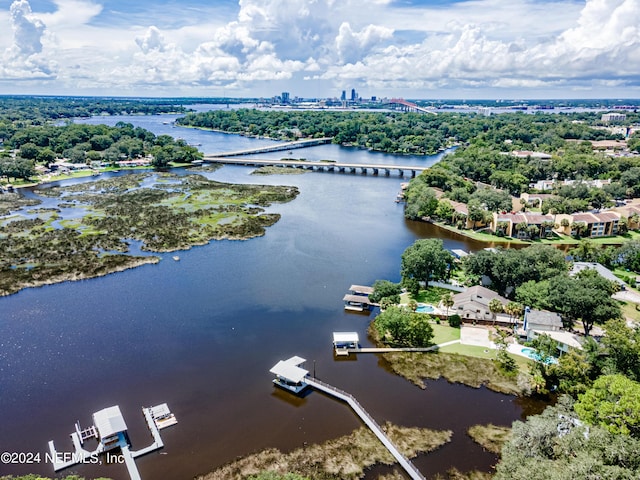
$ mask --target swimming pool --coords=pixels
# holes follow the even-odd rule
[[[520,347],[520,353],[525,356],[535,361],[540,362],[541,360],[541,355],[535,349],[527,347]],[[558,359],[550,357],[544,362],[547,364],[554,364],[558,363]]]
[[[433,306],[428,304],[419,304],[416,310],[417,313],[433,313],[435,310]]]

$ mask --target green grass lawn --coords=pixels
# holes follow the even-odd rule
[[[431,325],[434,333],[433,344],[440,344],[454,340],[460,340],[460,328],[453,328],[443,324],[432,323]]]
[[[640,306],[632,302],[618,302],[621,304],[622,312],[623,317],[631,319],[635,321],[640,321]]]
[[[471,345],[453,344],[441,348],[439,351],[445,353],[454,353],[467,356],[492,360],[496,359],[497,350],[485,347]],[[517,355],[509,354],[516,362],[519,368],[525,371],[527,371],[532,362],[532,361],[524,357]]]
[[[429,287],[428,289],[422,290],[415,296],[407,292],[401,294],[401,303],[407,303],[412,299],[419,303],[424,303],[433,305],[437,306],[443,296],[451,292],[450,290],[445,289],[437,287]]]

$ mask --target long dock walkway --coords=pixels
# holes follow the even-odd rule
[[[413,347],[399,347],[397,348],[391,347],[373,348],[375,347],[355,348],[336,348],[335,350],[337,355],[347,355],[352,353],[356,354],[361,353],[381,353],[404,352],[428,352],[437,350],[442,347],[455,344],[460,343],[459,339],[428,347],[421,348]]]
[[[359,403],[354,396],[317,379],[306,377],[304,380],[307,384],[317,389],[346,402],[365,423],[389,451],[413,480],[425,480],[425,478],[420,472],[397,448],[378,424],[364,408]]]
[[[218,153],[211,156],[217,157],[229,157],[271,152],[278,151],[283,151],[320,145],[330,143],[334,137],[321,137],[323,138],[301,140],[290,142],[281,143],[260,147],[248,149],[233,151]]]

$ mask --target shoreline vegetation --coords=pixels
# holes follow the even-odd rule
[[[298,194],[297,187],[231,184],[216,182],[194,174],[180,176],[170,173],[141,173],[63,187],[38,188],[35,192],[42,197],[57,201],[56,207],[24,211],[24,206],[37,206],[41,201],[25,200],[15,193],[0,206],[6,210],[23,209],[0,220],[0,250],[4,252],[0,262],[0,296],[13,294],[24,288],[96,277],[160,261],[157,255],[131,255],[131,244],[139,245],[141,251],[160,253],[181,250],[223,239],[242,240],[264,235],[265,228],[279,221],[279,214],[265,212],[264,208],[272,204],[292,201]],[[71,218],[65,218],[68,211]]]
[[[281,475],[292,473],[314,480],[347,480],[363,478],[367,469],[377,464],[394,465],[396,461],[384,446],[367,427],[361,427],[349,434],[320,444],[307,445],[287,453],[271,448],[233,461],[205,475],[199,476],[195,480],[211,480],[246,479],[264,472],[271,472]],[[382,427],[402,453],[410,459],[420,454],[431,452],[451,441],[452,432],[418,428],[401,427],[386,423]]]
[[[392,371],[422,389],[427,389],[426,379],[436,380],[443,378],[452,383],[459,383],[474,388],[484,387],[497,392],[512,395],[520,396],[527,393],[529,382],[523,368],[515,372],[506,373],[500,370],[496,364],[497,354],[495,350],[487,349],[481,347],[465,346],[464,351],[456,352],[460,345],[452,345],[434,352],[395,352],[379,354],[386,366]],[[369,334],[377,347],[385,347],[372,323],[369,328]],[[479,350],[471,356],[469,350]],[[479,354],[485,351],[489,353]]]

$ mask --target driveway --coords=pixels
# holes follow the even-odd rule
[[[463,325],[461,328],[461,332],[460,343],[466,345],[482,346],[489,348],[496,348],[494,343],[489,338],[490,329],[486,327],[470,326]]]
[[[632,303],[640,304],[640,294],[632,290],[621,290],[623,291],[616,292],[613,296],[613,298],[624,301],[634,302]]]

